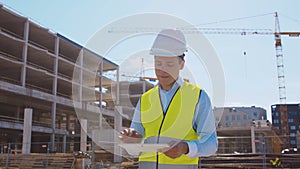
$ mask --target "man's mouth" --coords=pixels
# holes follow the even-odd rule
[[[159,78],[168,78],[170,76],[168,75],[158,75]]]

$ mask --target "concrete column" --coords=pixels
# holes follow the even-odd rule
[[[55,121],[56,123],[56,104],[54,101],[52,104],[52,108],[51,113],[52,113],[51,117],[52,116],[51,118],[52,122],[51,126],[52,130],[51,138],[50,142],[51,140],[51,147],[50,149],[52,152],[55,151],[55,146],[54,148],[55,142],[55,132],[56,128],[55,123],[56,125]]]
[[[21,84],[24,88],[25,87],[26,79],[26,73],[27,57],[28,44],[29,32],[29,21],[27,20],[24,25],[24,42],[25,42],[23,47],[22,60],[23,62],[21,74]]]
[[[102,79],[103,73],[103,59],[102,59],[99,66],[99,102],[100,112],[102,108],[102,83],[103,77]]]
[[[116,105],[119,106],[120,104],[120,89],[119,74],[119,67],[117,68],[116,77],[117,77],[116,80],[117,86],[116,90],[117,94],[116,95]]]
[[[83,103],[82,99],[83,100],[82,98],[83,96],[82,90],[83,92],[83,50],[81,50],[80,54],[79,52],[80,70],[79,81],[80,85],[79,90],[78,100],[82,105]]]
[[[97,140],[95,138],[95,132],[98,132],[96,130],[92,130],[92,141],[91,146],[92,152],[91,156],[92,154],[91,164],[92,162],[92,168],[94,168],[95,162],[95,142],[93,141]]]
[[[117,80],[116,96],[117,94],[115,110],[114,125],[115,131],[118,133],[122,128],[122,118],[121,114],[123,114],[123,109],[121,105],[120,107],[120,78],[119,80],[120,71],[118,67],[117,72],[117,77],[116,82]],[[114,162],[118,162],[118,163],[122,162],[122,149],[119,147],[115,145],[114,148]],[[114,134],[114,142],[118,142],[119,140],[118,135],[120,134]]]
[[[99,126],[101,130],[103,126],[103,120],[104,120],[106,119],[103,119],[102,108],[102,83],[103,77],[102,79],[103,71],[103,60],[102,58],[99,66],[99,101],[98,99],[99,103]]]
[[[53,68],[54,73],[54,77],[52,85],[52,94],[56,96],[57,94],[57,80],[58,68],[58,64],[59,48],[59,39],[60,38],[56,37],[55,44],[55,58]]]
[[[87,120],[85,119],[80,119],[81,126],[81,130],[80,143],[80,151],[81,151],[85,152],[87,149],[86,150],[87,146]]]
[[[256,153],[255,137],[255,135],[254,126],[252,126],[250,127],[251,131],[251,141],[252,149],[252,153]]]
[[[30,154],[31,146],[31,140],[32,124],[32,115],[33,111],[32,108],[25,108],[24,111],[24,123],[23,136],[22,153],[23,154]]]
[[[116,106],[117,113],[115,113],[114,120],[114,125],[115,131],[119,132],[120,130],[121,132],[122,126],[122,118],[121,114],[123,114],[122,111],[122,107],[120,106]],[[116,146],[114,146],[114,162],[118,163],[121,162],[122,162],[122,149],[120,147]],[[116,140],[120,139],[118,138],[118,134],[114,134],[115,139],[114,137],[114,141],[114,142],[118,142],[116,141],[115,140]]]
[[[117,96],[116,101],[115,111],[114,124],[114,128],[117,132],[121,131],[122,127],[122,118],[121,114],[123,114],[122,110],[123,112],[122,106],[118,106],[120,105],[120,91],[119,74],[119,67],[117,70],[117,80],[116,78],[117,84],[117,86],[116,93],[117,91],[116,98]],[[122,162],[122,149],[120,147],[116,146],[114,146],[114,162]],[[114,142],[116,142],[115,140],[116,140],[120,139],[115,137],[118,137],[118,134],[114,134],[115,139],[114,137]]]

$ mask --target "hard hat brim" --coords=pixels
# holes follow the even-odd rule
[[[151,49],[149,54],[151,55],[158,56],[171,57],[175,57],[183,55],[186,50],[171,51],[173,52],[161,49],[152,49],[154,48]]]

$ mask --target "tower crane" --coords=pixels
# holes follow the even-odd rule
[[[249,35],[274,35],[277,66],[278,90],[279,88],[280,111],[281,123],[280,125],[281,129],[279,134],[284,137],[282,141],[284,146],[287,147],[290,145],[289,141],[289,137],[288,116],[286,100],[286,93],[285,80],[284,71],[283,54],[282,47],[281,36],[298,37],[300,36],[300,32],[281,32],[280,29],[278,14],[279,13],[275,12],[275,32],[270,29],[255,29],[233,28],[201,28],[197,27],[191,28],[187,27],[183,28],[177,28],[187,34],[193,33],[212,34],[216,34]],[[122,27],[113,27],[107,32],[112,33],[131,33],[154,32],[158,32],[163,28],[148,28],[144,27],[136,28],[138,27],[133,28],[127,27],[126,28]],[[149,77],[141,78],[144,79],[152,79]]]
[[[300,36],[300,32],[281,32],[280,29],[278,14],[279,13],[275,12],[275,32],[273,32],[267,29],[261,29],[257,30],[253,29],[231,29],[233,28],[228,29],[218,28],[219,29],[210,28],[206,28],[203,33],[218,34],[230,34],[251,35],[274,35],[275,43],[276,58],[277,64],[277,69],[278,87],[279,91],[280,109],[279,107],[281,120],[280,127],[281,129],[279,135],[284,136],[282,140],[283,142],[283,146],[285,146],[285,148],[289,147],[290,143],[289,129],[288,122],[288,116],[286,100],[286,94],[285,79],[284,72],[283,53],[282,49],[281,36],[298,37]]]

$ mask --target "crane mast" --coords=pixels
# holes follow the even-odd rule
[[[281,38],[280,29],[278,15],[276,11],[275,16],[275,30],[274,34],[275,38],[275,47],[276,53],[277,67],[278,79],[279,95],[279,99],[281,104],[285,104],[286,102],[286,93],[285,80],[284,71],[283,56]]]
[[[274,32],[275,40],[276,57],[277,65],[278,82],[279,94],[280,105],[279,112],[281,121],[280,122],[280,126],[281,130],[280,135],[282,136],[283,146],[287,146],[284,148],[288,148],[290,143],[289,133],[288,116],[286,101],[286,91],[285,82],[284,69],[283,56],[281,38],[279,21],[277,12],[275,12],[275,34]]]

